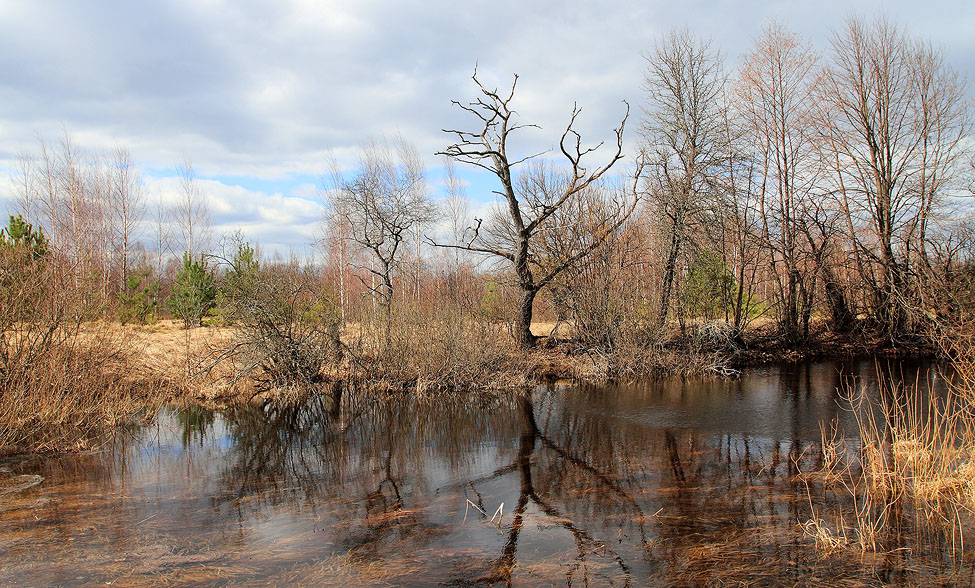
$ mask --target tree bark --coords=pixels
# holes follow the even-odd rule
[[[518,345],[524,348],[528,348],[535,345],[537,338],[531,331],[531,324],[533,312],[533,303],[538,291],[533,289],[522,290],[519,301],[518,312],[514,327],[514,336]]]
[[[677,219],[673,219],[673,223],[671,233],[671,240],[666,264],[664,270],[663,280],[658,321],[659,326],[664,326],[667,318],[673,286],[675,279],[678,258],[682,244],[682,230]]]

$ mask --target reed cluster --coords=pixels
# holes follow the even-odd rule
[[[854,417],[856,436],[846,439],[835,422],[822,427],[822,468],[817,474],[806,478],[813,517],[802,526],[819,546],[828,550],[851,546],[866,551],[887,551],[903,547],[904,536],[914,536],[920,550],[938,548],[955,555],[964,555],[975,512],[975,373],[972,362],[964,359],[953,364],[943,390],[932,381],[907,384],[882,373],[877,390],[851,384],[843,391],[842,400]],[[813,507],[812,479],[822,483],[826,507]]]

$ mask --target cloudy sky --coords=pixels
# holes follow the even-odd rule
[[[853,10],[870,18],[882,10],[913,33],[944,47],[953,66],[971,78],[975,72],[975,3],[968,1],[721,0],[622,0],[543,2],[497,0],[492,2],[329,0],[182,0],[98,1],[0,0],[0,212],[10,212],[18,157],[37,151],[39,137],[55,142],[66,130],[78,145],[96,152],[126,146],[143,172],[151,198],[172,199],[178,182],[173,178],[175,163],[189,157],[203,182],[217,231],[239,228],[268,249],[303,251],[315,237],[321,210],[318,194],[329,154],[349,162],[357,147],[371,138],[402,133],[426,156],[432,192],[440,191],[440,161],[434,154],[449,143],[441,128],[467,126],[467,120],[449,101],[475,97],[470,77],[476,62],[486,84],[508,85],[514,72],[520,76],[516,105],[522,120],[542,126],[523,135],[525,151],[553,147],[575,101],[584,109],[578,127],[592,141],[610,138],[628,100],[639,113],[643,56],[659,33],[685,25],[724,52],[731,69],[770,19],[775,19],[826,53],[830,35]],[[470,197],[480,203],[492,199],[486,178],[465,171]]]

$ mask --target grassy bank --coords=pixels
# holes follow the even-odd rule
[[[351,322],[339,330],[335,353],[317,354],[310,360],[298,351],[318,340],[304,341],[299,333],[280,341],[239,325],[229,326],[213,321],[202,327],[186,329],[183,322],[163,320],[142,327],[107,321],[59,321],[32,325],[12,322],[3,338],[8,365],[6,388],[0,398],[0,453],[23,451],[67,451],[91,448],[112,429],[150,414],[167,401],[225,405],[298,387],[313,387],[325,382],[348,381],[362,388],[403,393],[476,393],[483,390],[518,389],[551,379],[596,381],[702,373],[733,377],[739,369],[757,363],[828,356],[852,358],[880,350],[828,335],[809,345],[799,357],[784,354],[772,333],[756,326],[739,342],[729,342],[720,332],[679,328],[651,343],[622,339],[612,351],[581,345],[570,324],[534,323],[532,331],[543,339],[531,351],[518,348],[503,324],[477,320],[462,312],[446,312],[430,317],[403,312],[391,317],[389,328]],[[311,376],[289,381],[296,362],[311,362]],[[279,371],[289,353],[293,356],[289,373]]]

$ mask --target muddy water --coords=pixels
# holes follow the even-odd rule
[[[246,407],[221,412],[193,409],[166,411],[151,425],[121,436],[97,454],[7,463],[6,477],[43,475],[41,485],[0,496],[0,586],[269,586],[606,585],[659,586],[818,585],[966,585],[972,582],[972,566],[938,553],[920,553],[907,537],[890,538],[886,554],[822,554],[798,526],[829,499],[807,488],[798,472],[814,470],[820,461],[820,423],[835,418],[852,432],[851,414],[838,407],[837,388],[852,374],[869,387],[876,366],[827,363],[751,370],[739,380],[695,379],[600,387],[550,387],[498,399],[369,399],[336,390],[297,402]],[[903,367],[906,379],[917,381],[917,368]],[[920,380],[940,381],[926,370]]]

